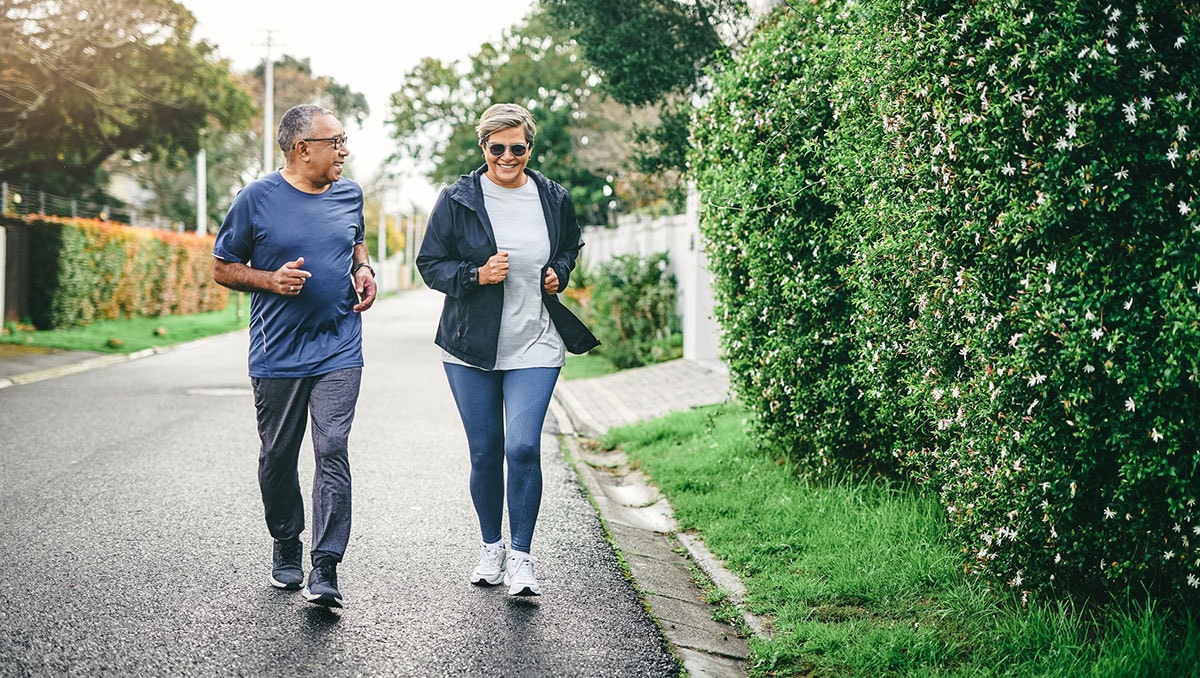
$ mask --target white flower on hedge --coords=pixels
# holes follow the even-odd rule
[[[1077,134],[1077,127],[1076,123],[1072,122],[1067,125],[1066,134],[1067,138],[1076,138]]]
[[[1103,337],[1104,332],[1103,328],[1098,328],[1091,330],[1091,335],[1092,339],[1098,341]]]
[[[1136,124],[1137,118],[1136,105],[1128,103],[1121,106],[1124,113],[1126,121],[1130,124]]]
[[[1020,586],[1023,581],[1022,575],[1018,571],[1018,573],[1014,578],[1009,581],[1009,584],[1013,586]]]
[[[1083,371],[1086,373],[1094,373],[1095,369],[1094,365],[1088,364],[1083,367]]]
[[[1115,177],[1118,179],[1123,180],[1127,179],[1129,175],[1128,170],[1122,168],[1115,173]]]
[[[1038,385],[1042,383],[1047,379],[1046,375],[1042,374],[1039,372],[1029,377],[1028,384],[1029,386],[1033,386]]]
[[[1185,39],[1183,36],[1179,36],[1174,43],[1174,48],[1178,49],[1182,48],[1185,43]]]
[[[1143,68],[1140,73],[1142,78],[1148,81],[1152,80],[1155,76],[1154,72],[1147,68]],[[1132,48],[1136,47],[1136,40],[1131,41],[1130,47]]]
[[[1133,304],[1133,301],[1132,296],[1128,301],[1123,304],[1125,310],[1129,310],[1131,309]]]
[[[1153,104],[1153,100],[1148,97],[1141,97],[1140,103],[1144,111],[1150,111]]]
[[[1001,173],[1006,176],[1011,176],[1015,174],[1016,170],[1011,164],[1007,164],[1001,169]]]
[[[1177,140],[1182,141],[1186,139],[1187,135],[1188,128],[1186,125],[1182,125],[1177,128],[1176,132],[1176,136]]]
[[[1057,265],[1057,261],[1052,261],[1047,264],[1047,270],[1050,275],[1054,275],[1056,273]]]
[[[1104,517],[1106,520],[1111,519],[1116,517],[1116,513],[1107,506],[1104,510]]]
[[[1173,531],[1176,533],[1181,533],[1181,526],[1178,522],[1173,525]]]
[[[1151,439],[1156,443],[1160,441],[1164,436],[1154,428],[1150,434]]]
[[[1132,398],[1128,398],[1125,402],[1125,410],[1132,412],[1136,411],[1136,403]]]
[[[1070,144],[1065,137],[1061,137],[1056,141],[1055,146],[1056,150],[1065,150],[1070,147]]]
[[[1189,574],[1187,578],[1187,582],[1191,587],[1196,588],[1200,588],[1200,578],[1197,578],[1194,574]]]
[[[1180,201],[1178,207],[1180,214],[1185,216],[1192,211],[1190,207],[1186,201]]]
[[[1170,162],[1173,168],[1175,165],[1175,161],[1179,158],[1179,154],[1177,149],[1171,148],[1166,155],[1166,157]]]
[[[1165,551],[1163,557],[1164,561],[1169,561],[1175,558],[1175,554],[1173,551]]]
[[[1085,313],[1085,319],[1089,321],[1095,320],[1095,316],[1092,311],[1089,308]]]
[[[1070,74],[1070,78],[1074,84],[1078,84],[1081,79],[1081,75],[1077,70],[1073,70]]]

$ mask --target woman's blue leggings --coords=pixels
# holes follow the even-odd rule
[[[444,362],[449,384],[457,405],[467,438],[471,462],[470,491],[480,525],[483,543],[500,542],[505,492],[504,463],[508,465],[507,489],[511,550],[529,553],[540,505],[542,489],[540,459],[541,432],[560,368],[532,368],[490,371]]]

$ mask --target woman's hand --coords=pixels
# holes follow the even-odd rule
[[[557,275],[553,268],[548,267],[545,274],[544,281],[544,289],[547,294],[554,295],[558,293],[559,289],[559,280]]]
[[[478,269],[478,284],[482,285],[489,284],[496,284],[504,281],[507,276],[509,268],[507,252],[500,252],[491,256],[485,264]]]

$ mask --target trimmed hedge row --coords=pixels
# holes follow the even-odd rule
[[[28,282],[35,292],[29,318],[38,329],[64,328],[88,323],[94,320],[188,314],[224,309],[228,300],[228,290],[212,281],[211,268],[213,237],[142,229],[90,219],[41,219],[16,223],[18,228],[24,228],[29,239],[30,265]]]
[[[1200,604],[1200,431],[1200,199],[1200,107],[1200,12],[1180,0],[1072,6],[1049,0],[946,2],[874,0],[830,6],[794,3],[776,14],[738,61],[718,77],[715,98],[696,118],[691,164],[704,198],[702,224],[715,274],[731,376],[741,398],[758,411],[758,429],[810,468],[866,466],[906,475],[940,494],[967,567],[1020,594],[1142,592]]]

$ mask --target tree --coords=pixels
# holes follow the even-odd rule
[[[606,222],[612,190],[608,178],[618,173],[619,163],[602,164],[604,159],[586,149],[593,143],[603,144],[610,125],[595,113],[605,100],[591,91],[594,75],[579,56],[574,44],[537,12],[505,33],[498,44],[484,44],[472,58],[466,72],[459,71],[457,62],[446,63],[428,57],[405,75],[400,89],[392,94],[388,124],[394,128],[398,144],[398,156],[429,163],[428,177],[436,183],[448,183],[483,164],[474,127],[479,115],[494,102],[517,102],[529,108],[539,129],[530,166],[568,187],[582,221],[590,223]]]
[[[309,58],[300,59],[284,54],[273,64],[274,106],[277,117],[290,107],[301,104],[314,103],[333,110],[345,126],[353,123],[360,125],[370,113],[369,106],[364,95],[353,90],[327,76],[314,75]],[[265,65],[261,62],[255,69],[243,77],[243,82],[260,108],[265,106]],[[253,135],[261,149],[262,121],[261,116],[254,120],[252,127]],[[281,151],[276,149],[277,161]]]
[[[685,197],[679,180],[685,167],[689,124],[692,114],[692,98],[706,94],[705,70],[728,56],[730,44],[740,44],[748,10],[746,0],[698,0],[691,2],[667,0],[544,0],[542,4],[549,19],[578,43],[584,57],[600,73],[600,89],[618,102],[633,107],[651,107],[659,114],[651,122],[635,125],[632,131],[634,151],[628,164],[631,172],[653,179],[672,203],[679,207]]]
[[[216,126],[207,132],[204,144],[208,160],[207,200],[208,222],[219,225],[237,190],[259,175],[262,169],[262,116],[256,114],[252,120],[232,130]],[[360,122],[370,113],[365,97],[328,77],[314,75],[309,60],[284,55],[275,61],[273,77],[276,109],[279,113],[296,104],[314,102],[334,110],[345,122]],[[196,182],[194,156],[178,151],[151,161],[126,164],[125,170],[134,174],[141,185],[154,194],[153,202],[144,206],[170,220],[190,224],[194,222],[194,187]],[[236,76],[259,111],[264,107],[265,67],[260,63],[254,70]]]
[[[0,0],[0,42],[6,46],[0,59],[0,179],[30,183],[43,188],[94,186],[102,164],[117,153],[139,149],[151,158],[163,158],[179,152],[192,156],[199,149],[202,132],[215,124],[231,130],[245,123],[254,111],[249,97],[231,76],[226,63],[216,60],[211,44],[191,41],[195,20],[190,11],[170,0]]]
[[[549,18],[568,33],[579,45],[585,58],[602,74],[602,89],[620,103],[637,106],[658,103],[677,95],[690,94],[700,81],[705,68],[727,52],[723,31],[737,26],[747,9],[745,0],[699,0],[692,2],[668,0],[543,0],[543,6]]]

